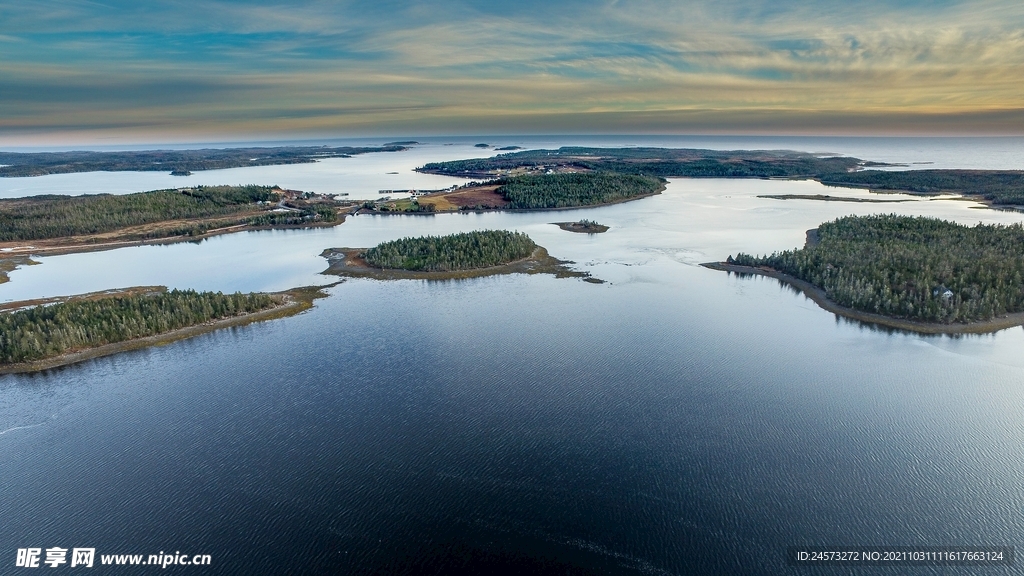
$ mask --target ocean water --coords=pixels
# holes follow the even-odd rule
[[[3,301],[142,284],[221,290],[271,290],[329,282],[319,251],[332,246],[365,246],[402,236],[487,228],[516,229],[607,283],[518,275],[449,282],[345,280],[304,314],[35,374],[0,376],[0,573],[13,572],[18,547],[96,547],[96,573],[129,573],[100,565],[99,554],[210,554],[210,567],[168,567],[178,573],[414,574],[431,573],[671,574],[896,573],[894,568],[793,569],[783,559],[787,545],[1019,545],[1024,526],[1024,354],[1024,329],[1015,328],[984,336],[940,337],[895,332],[838,318],[772,279],[732,277],[697,265],[741,251],[763,253],[802,245],[805,230],[844,214],[894,212],[974,222],[1020,222],[1024,214],[987,210],[967,201],[911,199],[891,205],[760,199],[759,194],[814,194],[824,188],[812,182],[679,179],[659,196],[603,208],[549,213],[358,217],[332,229],[243,233],[184,244],[42,258],[42,264],[17,270],[0,290]],[[592,236],[563,232],[550,223],[583,217],[612,226],[608,233]],[[979,568],[907,568],[920,574],[974,574]],[[846,152],[831,140],[803,150]],[[985,569],[985,573],[1022,573],[1015,566]],[[869,192],[827,189],[827,193],[867,197]],[[879,158],[899,148],[879,145]]]

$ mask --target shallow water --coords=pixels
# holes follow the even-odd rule
[[[203,242],[53,257],[15,272],[0,289],[0,301],[148,283],[216,290],[272,290],[336,280],[321,276],[320,250],[334,246],[366,246],[395,237],[486,228],[521,229],[558,257],[609,282],[601,285],[547,276],[508,276],[449,282],[346,280],[304,314],[32,375],[0,376],[0,562],[13,562],[16,547],[97,547],[97,554],[177,552],[212,555],[211,573],[492,573],[497,565],[527,573],[784,573],[786,545],[1018,545],[1024,522],[1024,467],[1019,456],[1024,434],[1024,329],[953,338],[891,332],[837,318],[772,279],[736,277],[696,265],[741,251],[761,253],[800,246],[807,228],[848,213],[930,214],[963,222],[1019,222],[1024,215],[980,209],[968,201],[915,199],[894,205],[759,199],[758,194],[814,194],[824,189],[814,182],[673,180],[663,195],[609,207],[552,213],[356,217],[333,229],[255,232],[213,238]],[[549,223],[583,217],[611,226],[610,232],[593,236],[563,232]],[[913,568],[921,574],[977,573],[977,568]],[[826,193],[868,197],[866,192],[826,189]]]

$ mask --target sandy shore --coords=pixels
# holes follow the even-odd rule
[[[326,287],[303,287],[272,294],[278,302],[277,306],[257,312],[225,318],[160,334],[85,349],[31,362],[12,364],[0,364],[0,374],[23,373],[35,372],[73,364],[91,359],[115,354],[126,351],[167,344],[225,328],[242,326],[257,322],[292,316],[312,307],[314,300],[326,296],[322,289]],[[165,287],[137,287],[120,290],[113,290],[67,297],[42,299],[4,304],[1,310],[12,310],[23,307],[58,302],[108,297],[123,294],[135,294],[148,291],[163,291]]]
[[[865,312],[843,306],[829,299],[823,290],[807,282],[770,268],[742,266],[723,262],[702,263],[703,266],[711,269],[742,274],[750,274],[771,277],[797,288],[822,308],[841,316],[867,323],[924,334],[979,334],[990,333],[1012,327],[1024,325],[1024,313],[1009,314],[991,320],[966,323],[941,324],[893,318],[878,314]]]

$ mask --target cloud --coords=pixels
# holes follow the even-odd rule
[[[864,126],[929,130],[925,121],[879,123],[876,118],[929,118],[939,126],[966,130],[972,118],[976,129],[1024,132],[1024,125],[1013,111],[1024,108],[1018,79],[1024,76],[1024,4],[998,0],[811,3],[792,0],[652,1],[509,1],[337,2],[130,1],[39,0],[29,3],[0,3],[0,72],[6,83],[0,94],[0,131],[76,129],[194,129],[201,125],[227,131],[370,131],[404,126],[428,129],[506,131],[543,120],[538,126],[576,126],[570,118],[586,118],[613,130],[647,130],[665,126],[693,129],[761,130],[783,117],[806,128],[857,131]]]

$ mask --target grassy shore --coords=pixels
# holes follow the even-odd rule
[[[23,255],[19,256],[6,256],[0,255],[0,284],[10,281],[8,274],[13,271],[22,266],[29,265],[36,265],[40,263],[32,260],[28,257]]]

